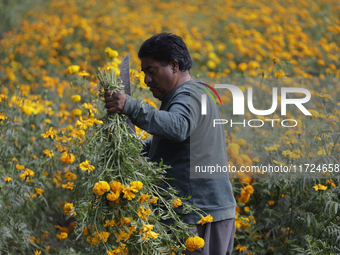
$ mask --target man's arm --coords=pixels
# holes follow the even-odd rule
[[[165,139],[176,141],[184,141],[189,136],[190,132],[190,112],[189,97],[185,98],[178,96],[176,98],[171,104],[169,111],[158,110],[155,108],[143,102],[139,102],[131,97],[127,96],[124,108],[122,113],[128,116],[134,124],[151,134]]]

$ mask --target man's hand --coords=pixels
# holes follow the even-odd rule
[[[126,99],[126,94],[120,92],[114,93],[111,91],[107,91],[104,96],[105,98],[105,107],[107,108],[107,112],[110,113],[120,113],[122,112],[125,105]]]

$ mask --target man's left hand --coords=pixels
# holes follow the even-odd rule
[[[125,93],[118,92],[114,93],[113,91],[107,91],[104,96],[105,98],[105,107],[107,108],[107,112],[110,113],[120,113],[122,112],[125,105],[126,99],[127,97]]]

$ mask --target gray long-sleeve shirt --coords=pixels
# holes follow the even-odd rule
[[[213,119],[221,119],[219,112],[212,98],[204,91],[205,87],[197,82],[192,80],[182,84],[164,98],[159,110],[142,102],[138,102],[134,99],[128,96],[122,113],[128,116],[135,125],[153,135],[153,139],[147,142],[145,148],[151,161],[160,162],[162,158],[164,164],[172,166],[167,171],[166,177],[175,179],[167,182],[174,188],[179,191],[179,196],[191,196],[189,202],[207,213],[213,216],[214,222],[235,217],[235,208],[236,204],[227,172],[223,170],[228,165],[224,130],[222,125],[213,126]],[[180,216],[184,221],[191,224],[195,224],[201,219],[196,213]],[[207,115],[201,115],[201,94],[207,94]]]

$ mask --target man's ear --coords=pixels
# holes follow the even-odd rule
[[[179,65],[177,61],[177,60],[174,59],[169,61],[171,62],[169,63],[173,71],[173,73],[177,73],[179,70]]]

